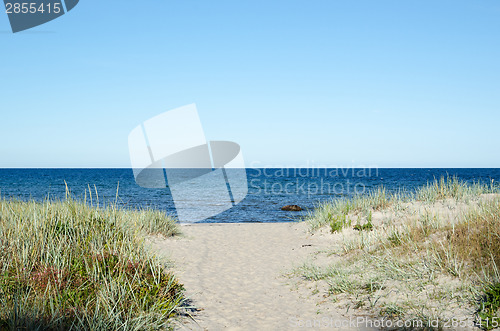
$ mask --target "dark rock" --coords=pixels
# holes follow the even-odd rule
[[[283,207],[282,206],[281,210],[286,211],[301,211],[303,210],[300,206],[296,205],[287,205]]]

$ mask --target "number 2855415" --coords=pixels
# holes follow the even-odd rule
[[[42,13],[52,14],[50,13],[56,14],[60,13],[62,10],[60,3],[48,3],[44,4],[44,3],[39,4],[35,3],[5,3],[6,9],[6,14],[29,14]]]

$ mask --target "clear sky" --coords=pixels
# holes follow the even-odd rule
[[[6,13],[0,12],[0,115],[0,167],[130,167],[127,140],[129,132],[141,122],[165,111],[196,102],[207,140],[233,140],[240,144],[247,166],[348,166],[409,167],[500,167],[499,139],[500,109],[500,1],[409,1],[260,0],[194,1],[188,0],[110,1],[82,0],[71,12],[53,21],[25,32],[12,34]]]

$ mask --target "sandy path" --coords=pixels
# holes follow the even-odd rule
[[[187,289],[187,296],[192,299],[194,305],[202,310],[195,315],[196,324],[193,322],[178,326],[184,330],[279,330],[301,329],[308,323],[318,322],[323,318],[329,318],[330,326],[334,325],[332,321],[343,319],[339,310],[323,297],[324,288],[315,295],[305,286],[296,286],[298,279],[283,276],[295,266],[300,265],[326,244],[322,237],[308,235],[304,224],[288,223],[261,224],[188,225],[182,227],[183,236],[178,238],[154,241],[154,248],[159,254],[173,260],[175,264],[175,272]]]

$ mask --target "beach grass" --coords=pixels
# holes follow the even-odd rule
[[[386,318],[422,321],[424,326],[431,321],[442,321],[435,328],[442,328],[445,322],[453,318],[461,318],[462,322],[488,329],[495,328],[500,321],[500,272],[500,202],[499,187],[493,182],[486,184],[465,182],[453,177],[436,180],[413,192],[389,194],[382,188],[367,195],[323,203],[306,217],[311,232],[317,232],[326,227],[326,235],[334,236],[334,242],[340,242],[340,246],[328,253],[336,258],[326,265],[317,265],[308,262],[295,270],[306,280],[325,282],[329,289],[329,295],[349,309],[358,309],[375,316]],[[351,221],[338,223],[338,219]]]
[[[154,256],[143,243],[146,235],[173,236],[179,231],[173,219],[160,212],[151,210],[119,210],[113,203],[106,206],[90,206],[88,201],[77,201],[69,196],[63,201],[21,201],[0,199],[0,307],[0,329],[57,330],[115,330],[168,329],[177,310],[183,303],[183,287],[168,270],[164,262]]]

